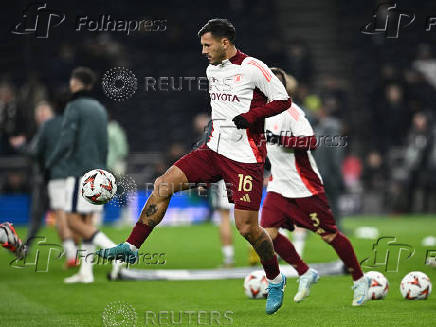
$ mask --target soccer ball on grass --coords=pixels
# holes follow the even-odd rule
[[[371,279],[371,282],[370,287],[368,291],[368,299],[373,300],[380,300],[385,298],[389,290],[389,283],[387,279],[382,273],[375,271],[370,271],[365,274],[365,275]]]
[[[245,278],[244,283],[244,287],[245,293],[249,298],[254,299],[263,299],[267,297],[267,291],[268,283],[264,271],[255,271],[251,273]]]
[[[402,280],[400,286],[400,290],[403,298],[410,300],[423,300],[428,298],[431,293],[432,289],[432,284],[429,278],[425,273],[417,271],[412,271],[405,276]]]

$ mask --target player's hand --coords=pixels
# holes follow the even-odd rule
[[[12,147],[16,149],[22,146],[26,143],[26,138],[24,135],[21,135],[17,136],[12,136],[9,138],[9,142]]]
[[[249,127],[249,122],[241,115],[235,116],[232,120],[238,129],[245,129]]]
[[[266,130],[265,133],[265,137],[268,143],[271,144],[279,144],[280,142],[280,136],[275,134],[268,130]]]

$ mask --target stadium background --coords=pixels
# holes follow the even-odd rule
[[[64,285],[63,279],[71,274],[59,257],[39,264],[16,262],[8,251],[0,251],[0,293],[3,297],[0,313],[1,326],[101,326],[108,308],[121,302],[136,310],[139,327],[144,321],[144,312],[179,312],[184,311],[233,312],[233,326],[434,326],[434,294],[426,301],[405,301],[398,290],[401,280],[409,271],[420,270],[436,281],[435,265],[426,264],[435,254],[435,218],[436,127],[434,117],[436,63],[435,32],[424,32],[427,16],[436,16],[436,4],[431,1],[397,1],[398,10],[416,14],[415,23],[400,31],[399,38],[361,34],[361,28],[370,22],[379,1],[341,0],[236,0],[216,2],[204,1],[49,1],[46,7],[66,15],[66,21],[51,30],[47,39],[39,39],[31,35],[12,35],[9,30],[20,22],[28,1],[17,0],[3,5],[0,11],[0,178],[0,221],[9,220],[16,223],[18,235],[26,237],[32,193],[37,178],[31,160],[14,149],[10,140],[23,134],[28,141],[36,134],[35,107],[40,100],[50,100],[58,110],[62,110],[71,70],[78,65],[88,65],[101,76],[109,69],[120,66],[130,69],[138,79],[139,89],[129,100],[117,103],[103,93],[100,78],[96,88],[96,95],[127,136],[128,147],[126,179],[135,181],[137,192],[129,193],[127,212],[115,204],[106,205],[102,230],[116,242],[123,241],[129,233],[154,179],[181,155],[189,151],[202,133],[210,109],[207,92],[189,88],[185,82],[181,91],[144,91],[144,77],[203,77],[207,63],[195,33],[211,17],[228,17],[237,27],[237,46],[243,51],[261,59],[270,66],[280,66],[293,75],[300,84],[293,97],[306,111],[319,135],[327,134],[328,126],[338,127],[334,133],[347,137],[347,147],[321,148],[315,151],[332,205],[337,198],[337,218],[343,217],[340,225],[352,242],[359,260],[367,260],[362,269],[382,271],[391,283],[388,297],[383,301],[371,301],[357,310],[351,306],[351,279],[348,275],[324,276],[305,303],[298,306],[291,301],[298,284],[289,278],[282,310],[272,317],[264,315],[265,301],[249,301],[243,293],[241,278],[186,281],[137,281],[110,282],[106,281],[107,265],[95,265],[95,284]],[[186,269],[220,272],[217,266],[222,262],[218,227],[206,222],[212,218],[207,199],[193,193],[174,197],[163,223],[170,225],[198,224],[194,226],[173,226],[156,230],[141,251],[166,254],[166,265],[142,265],[140,271],[152,274],[157,270],[183,275]],[[110,32],[74,32],[75,18],[80,15],[96,18],[103,14],[125,20],[157,19],[166,21],[167,30],[163,32]],[[335,264],[337,254],[316,236],[307,237],[303,259],[310,264]],[[54,226],[46,226],[39,232],[47,243],[32,247],[30,258],[37,254],[50,259],[49,245],[60,244]],[[248,246],[233,227],[236,269],[260,269],[247,266]],[[376,262],[376,237],[397,241],[380,245],[377,250],[387,255],[383,264]],[[399,245],[412,249],[414,253],[396,252],[388,258],[391,249]],[[52,223],[49,214],[44,221]]]
[[[126,174],[135,180],[138,189],[142,190],[179,157],[190,150],[203,131],[204,115],[209,114],[208,93],[183,83],[180,91],[144,91],[144,76],[161,77],[200,77],[205,75],[206,61],[201,55],[196,32],[210,17],[228,17],[237,27],[237,46],[245,52],[261,59],[270,66],[282,67],[296,78],[299,84],[293,98],[305,108],[315,127],[322,128],[321,112],[340,123],[338,133],[346,137],[348,146],[330,149],[341,156],[339,171],[342,178],[333,178],[330,194],[334,191],[341,215],[390,213],[421,213],[434,212],[436,153],[434,110],[436,81],[433,74],[436,64],[433,46],[436,33],[425,32],[425,18],[436,11],[435,5],[428,1],[420,3],[398,1],[398,6],[416,14],[416,23],[400,32],[400,38],[388,39],[382,35],[364,35],[359,30],[371,20],[377,1],[239,1],[208,3],[199,1],[181,2],[174,1],[146,3],[139,1],[108,3],[104,1],[87,2],[73,1],[48,3],[48,7],[66,14],[66,22],[50,30],[49,38],[43,39],[2,31],[0,80],[0,217],[12,217],[19,223],[26,223],[33,175],[30,160],[10,146],[10,136],[25,135],[29,141],[37,130],[34,115],[35,105],[42,100],[49,100],[61,109],[72,67],[83,64],[94,69],[100,76],[111,67],[123,66],[133,71],[138,79],[139,88],[132,98],[120,103],[106,97],[99,82],[96,88],[97,96],[126,133],[129,147]],[[165,19],[167,29],[162,32],[134,32],[127,36],[125,32],[75,32],[75,17],[81,15],[97,18],[104,13],[118,19]],[[20,19],[27,2],[16,1],[0,12],[4,26],[14,27]],[[323,172],[323,155],[317,160],[326,179],[333,174],[327,166]],[[109,221],[117,219],[118,211],[111,211],[105,217]],[[191,207],[188,197],[180,205]]]

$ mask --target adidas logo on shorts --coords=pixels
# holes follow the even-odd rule
[[[248,194],[246,194],[239,199],[242,201],[247,202],[251,202],[250,198]]]

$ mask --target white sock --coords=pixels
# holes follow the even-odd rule
[[[73,240],[71,239],[65,239],[63,243],[65,254],[67,260],[71,260],[76,258],[76,254],[77,250],[76,245],[75,245]]]
[[[82,247],[81,257],[82,255],[81,263],[79,271],[79,275],[80,274],[84,276],[92,276],[93,274],[93,267],[95,259],[95,246],[94,244],[86,243],[82,243]]]
[[[93,238],[92,243],[104,249],[109,248],[116,246],[116,244],[109,239],[103,232],[99,231],[98,231]]]
[[[224,263],[227,264],[233,264],[234,262],[234,249],[233,245],[226,245],[222,246],[222,251],[224,259]]]
[[[279,273],[278,276],[271,280],[268,279],[266,280],[270,283],[277,284],[282,282],[283,278],[281,273]]]
[[[0,243],[3,244],[7,242],[8,242],[8,235],[4,229],[2,228],[0,228]]]
[[[305,246],[306,233],[299,232],[295,232],[293,235],[293,244],[296,250],[300,257],[304,256],[303,255],[304,246]]]

